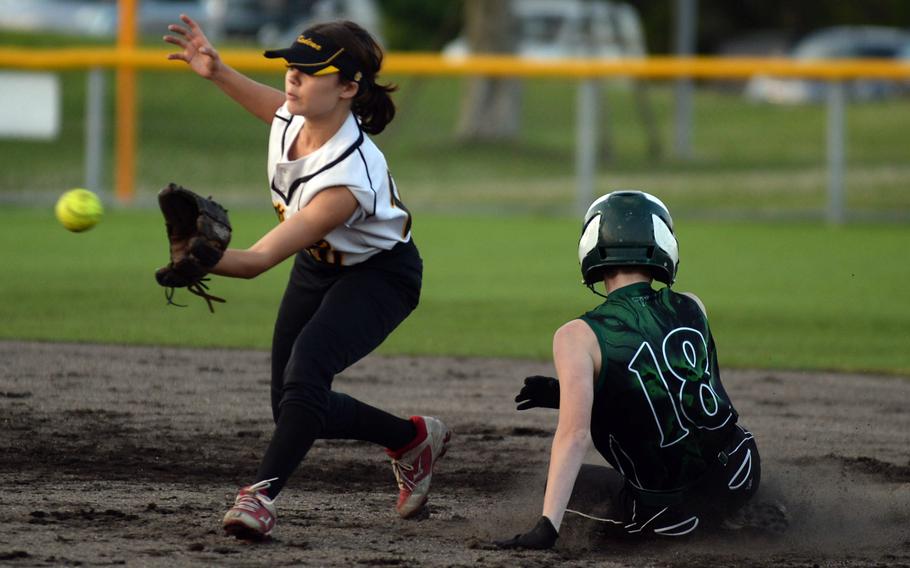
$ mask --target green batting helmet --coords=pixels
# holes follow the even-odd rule
[[[673,222],[667,207],[655,196],[639,191],[614,191],[594,201],[585,215],[579,246],[579,258],[584,283],[590,286],[602,279],[606,268],[620,266],[642,266],[651,268],[656,279],[669,285],[674,282],[678,266],[678,244],[673,232]]]

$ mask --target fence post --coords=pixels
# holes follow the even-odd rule
[[[87,72],[85,123],[85,174],[84,187],[95,192],[102,191],[102,177],[104,157],[104,119],[105,97],[105,81],[104,72],[101,68],[93,67]]]
[[[583,214],[592,201],[594,197],[598,147],[599,104],[600,84],[596,78],[586,78],[578,82],[576,138],[576,194],[575,213]]]
[[[676,157],[685,160],[692,159],[692,139],[694,126],[693,115],[693,80],[691,76],[676,78],[674,92],[674,149]],[[680,57],[691,57],[695,51],[695,40],[698,6],[698,0],[676,0],[675,7],[675,56]]]
[[[135,172],[137,147],[136,140],[136,90],[137,68],[131,65],[125,65],[121,62],[117,66],[115,82],[116,88],[115,114],[116,118],[115,146],[114,150],[115,160],[115,196],[120,203],[125,204],[132,202],[135,195]],[[118,0],[118,22],[117,49],[119,53],[129,53],[135,51],[137,40],[137,20],[138,0]]]
[[[839,225],[845,221],[844,169],[845,165],[845,101],[846,95],[845,82],[841,80],[834,80],[827,83],[827,130],[826,135],[828,180],[827,189],[827,220],[830,224]]]

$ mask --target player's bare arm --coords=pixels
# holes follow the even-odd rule
[[[229,66],[223,61],[198,24],[189,16],[182,14],[180,18],[186,26],[174,24],[167,27],[174,35],[163,36],[165,42],[178,46],[183,51],[167,55],[168,59],[183,61],[198,75],[211,81],[253,115],[270,124],[276,110],[284,103],[285,97],[282,91],[252,80]]]
[[[599,365],[600,352],[595,335],[582,320],[573,320],[560,328],[554,336],[553,345],[554,361],[560,385],[560,408],[558,424],[552,445],[543,513],[558,531],[580,467],[590,444],[590,427],[594,377]]]
[[[358,206],[357,200],[347,187],[337,186],[320,191],[310,202],[296,214],[278,225],[248,249],[228,249],[220,261],[213,269],[212,273],[225,276],[244,278],[252,278],[280,263],[292,255],[311,246],[324,237],[335,228],[351,218]]]
[[[542,516],[532,529],[511,539],[494,542],[499,548],[549,549],[556,543],[560,526],[580,468],[591,442],[590,433],[591,410],[594,398],[593,383],[600,364],[600,352],[596,337],[589,327],[580,320],[574,320],[562,326],[555,334],[553,342],[554,359],[559,383],[548,377],[529,377],[522,392],[517,398],[527,401],[525,408],[540,406],[560,409],[558,424],[552,445]],[[554,395],[559,398],[555,401],[548,400]]]

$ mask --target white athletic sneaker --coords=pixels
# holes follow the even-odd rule
[[[415,416],[410,418],[417,430],[417,435],[411,443],[397,451],[387,450],[388,455],[392,458],[392,467],[400,490],[396,508],[401,517],[408,518],[420,512],[427,500],[434,468],[437,462],[445,453],[452,435],[450,430],[440,420],[430,417]]]

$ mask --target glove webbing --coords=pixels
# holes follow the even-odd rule
[[[226,300],[208,293],[208,286],[204,283],[210,278],[203,278],[198,281],[187,286],[187,290],[195,295],[203,298],[207,303],[211,313],[214,313],[212,302],[226,303]],[[173,301],[176,287],[169,287],[164,290],[168,305],[173,305],[179,307],[186,307],[188,306],[179,304]]]

